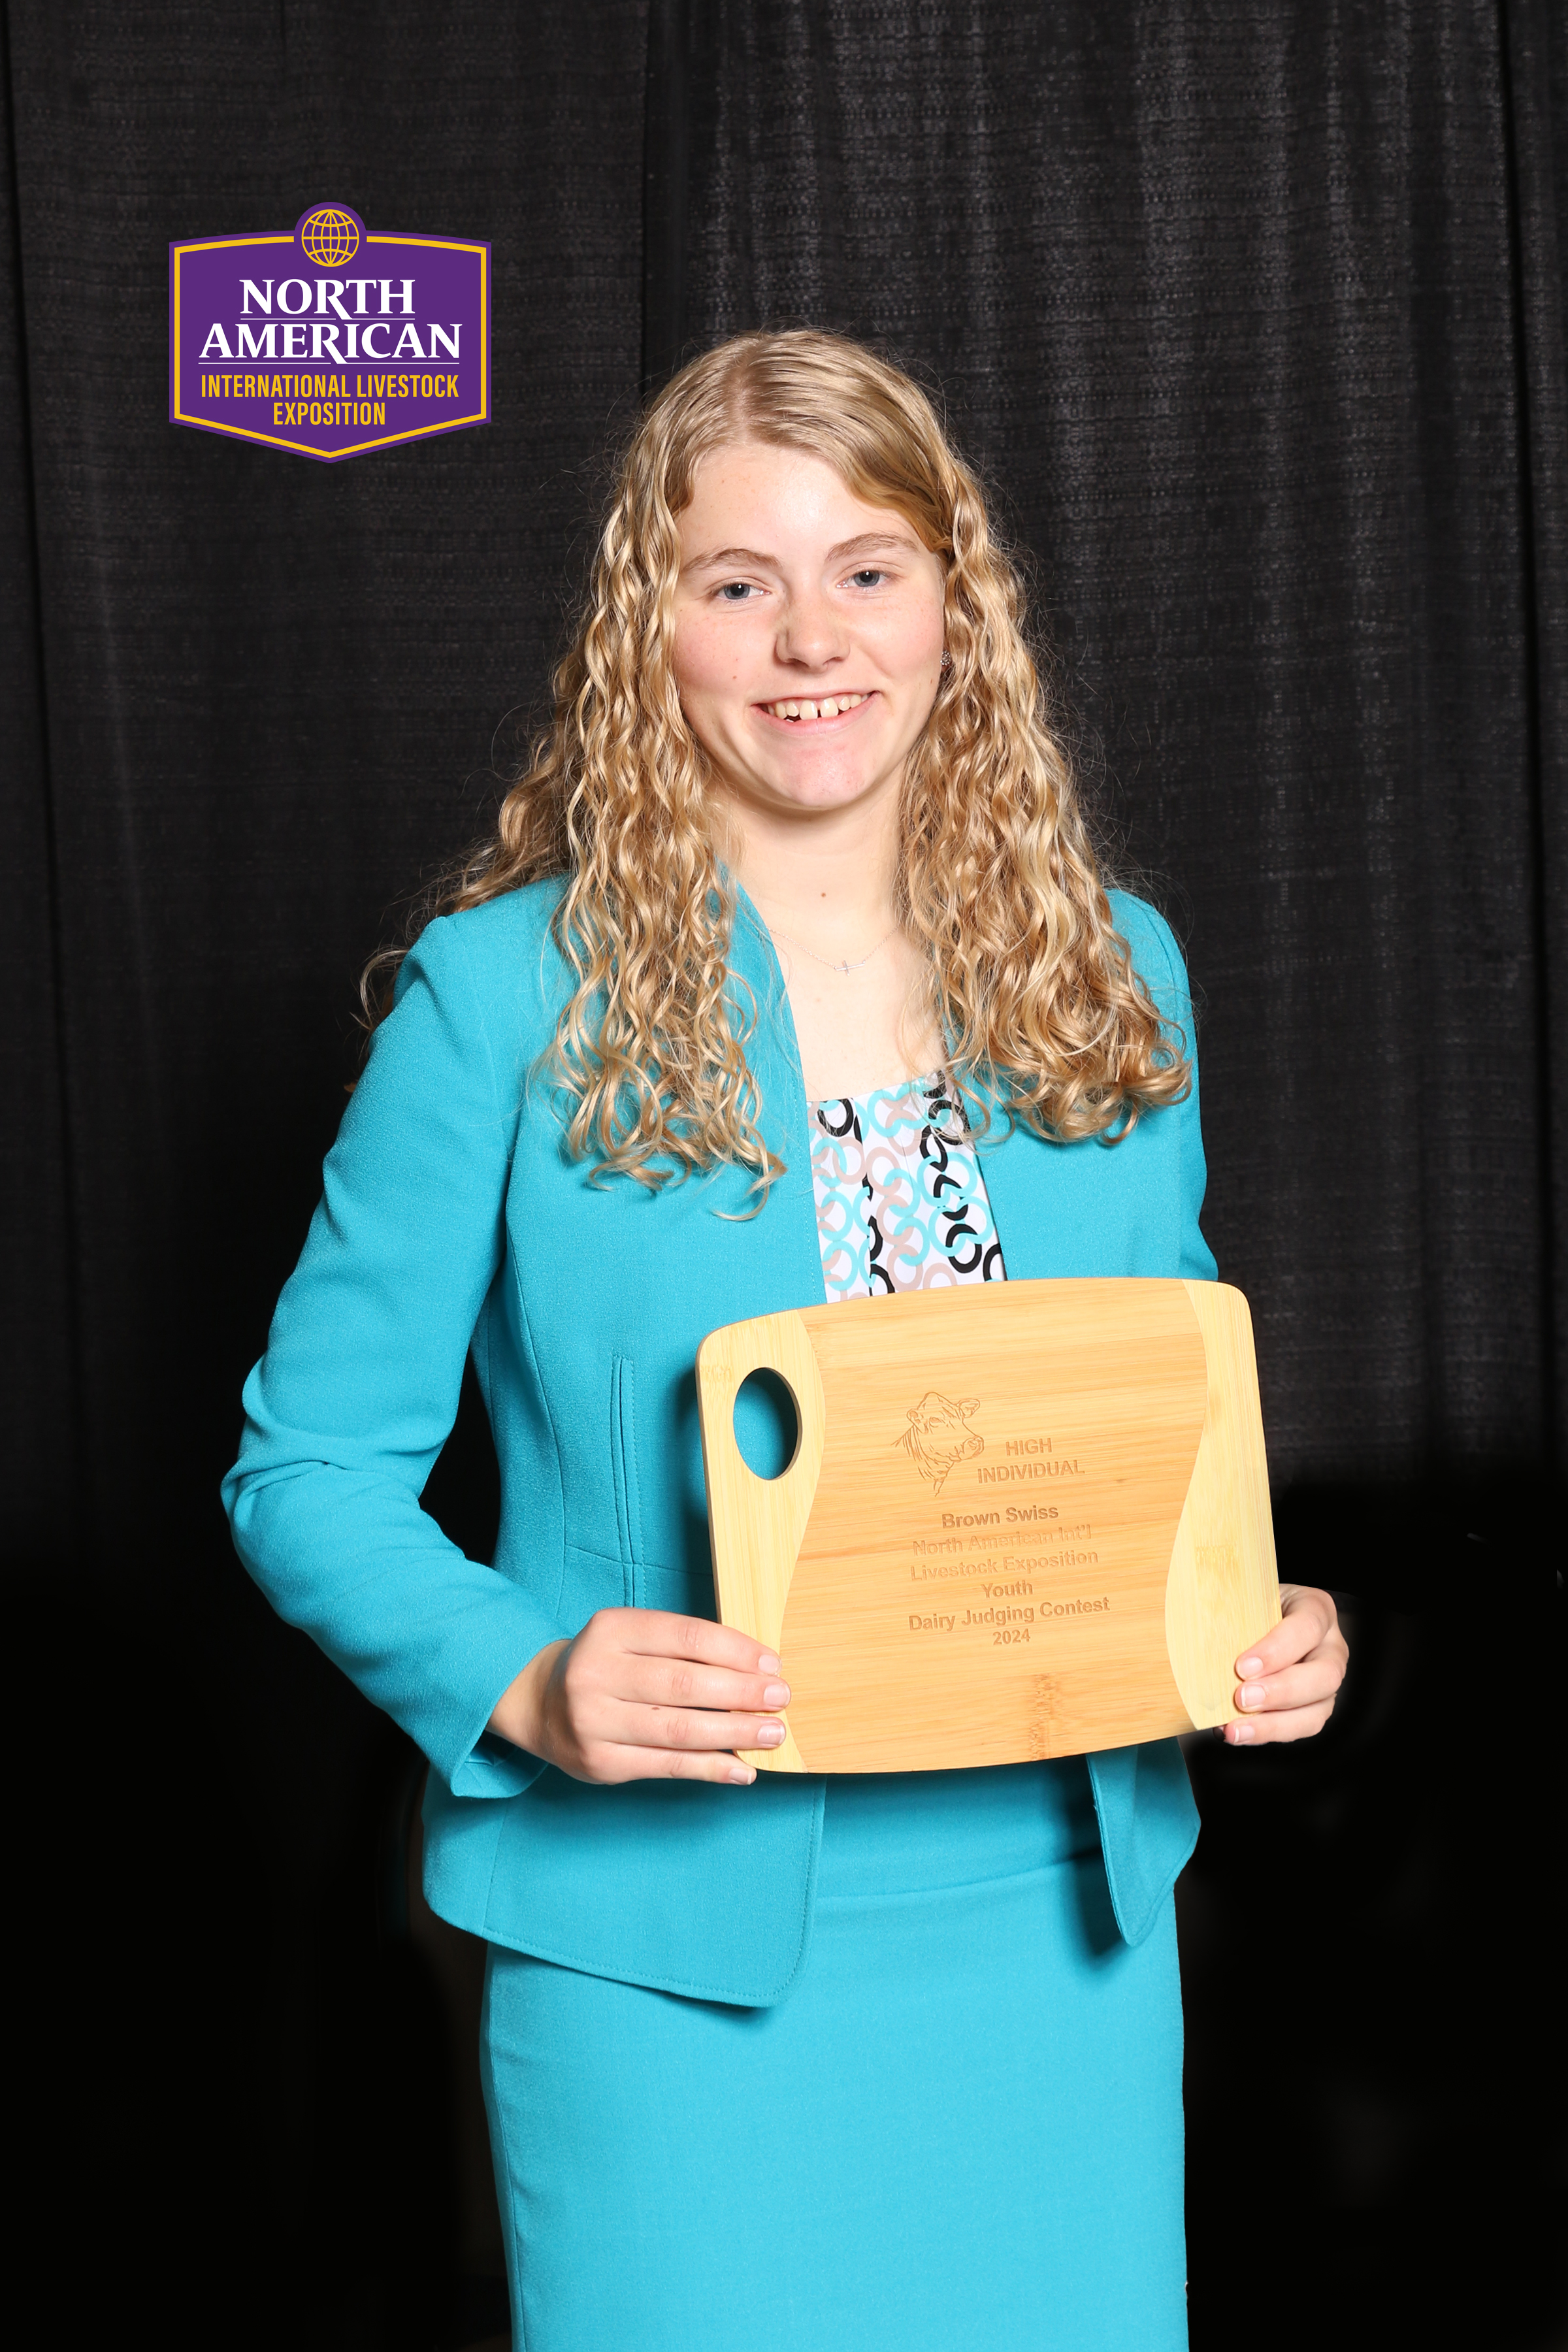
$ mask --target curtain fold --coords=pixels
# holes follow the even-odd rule
[[[1552,1408],[1558,1463],[1568,1462],[1568,12],[1540,0],[1505,0],[1510,162],[1522,396],[1533,751],[1536,783],[1538,920],[1542,940],[1548,1212],[1549,1309],[1555,1335]]]
[[[24,1573],[78,1554],[81,1532],[77,1507],[86,1465],[79,1424],[81,1364],[78,1340],[77,1258],[65,1112],[58,990],[57,873],[46,719],[47,686],[40,607],[38,526],[26,318],[20,284],[16,178],[8,53],[0,51],[5,71],[0,89],[0,245],[6,282],[0,299],[0,608],[7,617],[0,648],[0,693],[5,716],[6,789],[0,795],[0,868],[10,879],[8,918],[0,929],[0,980],[8,1011],[0,1048],[0,1085],[8,1111],[0,1142],[0,1189],[5,1223],[4,1323],[16,1375],[5,1383],[7,1551]]]

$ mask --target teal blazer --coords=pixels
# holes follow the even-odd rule
[[[731,971],[758,1024],[749,1053],[768,1141],[788,1168],[756,1216],[744,1172],[729,1168],[650,1193],[623,1179],[597,1182],[565,1152],[557,1102],[537,1069],[569,982],[548,927],[561,885],[549,882],[430,924],[408,958],[325,1167],[323,1196],[245,1393],[244,1442],[222,1490],[239,1555],[269,1598],[412,1736],[428,1758],[425,1886],[437,1914],[487,1939],[594,1974],[736,2004],[768,2005],[785,1994],[808,1948],[825,1790],[821,1778],[762,1774],[750,1788],[662,1781],[604,1787],[580,1783],[486,1733],[492,1707],[530,1656],[609,1604],[714,1612],[694,1375],[698,1343],[718,1325],[824,1300],[801,1069],[783,978],[764,927],[742,899]],[[1056,1144],[996,1122],[982,1164],[1009,1276],[1215,1275],[1198,1222],[1205,1176],[1195,1087],[1185,1103],[1143,1118],[1125,1141]],[[1095,1755],[1089,1765],[1115,1916],[1129,1942],[1141,1938],[1194,1845],[1197,1817],[1174,1740]],[[493,1563],[468,1559],[420,1507],[420,1495],[450,1430],[471,1350],[498,1453],[503,1508]],[[1147,905],[1118,894],[1116,919],[1164,1015],[1192,1041],[1185,971],[1166,924]]]

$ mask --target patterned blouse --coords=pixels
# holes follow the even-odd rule
[[[942,1071],[858,1097],[839,1098],[813,1105],[811,1140],[813,1179],[826,1296],[829,1301],[1006,1278],[978,1158],[959,1096]]]

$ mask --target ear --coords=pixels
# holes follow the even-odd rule
[[[976,1396],[961,1400],[958,1410],[966,1416],[979,1410],[981,1402]]]

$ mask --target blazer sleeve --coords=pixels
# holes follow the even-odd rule
[[[493,1706],[524,1664],[562,1630],[525,1587],[463,1554],[421,1508],[419,1497],[455,1419],[466,1351],[504,1255],[504,1205],[518,1108],[503,1103],[458,921],[432,923],[402,966],[395,1006],[381,1026],[324,1169],[323,1193],[299,1264],[280,1296],[263,1357],[246,1383],[242,1449],[222,1488],[238,1555],[284,1619],[306,1630],[366,1695],[411,1734],[457,1796],[507,1797],[531,1783],[537,1761],[482,1738]]]
[[[1170,1121],[1177,1155],[1180,1203],[1179,1276],[1185,1279],[1210,1281],[1217,1279],[1217,1264],[1198,1222],[1206,1192],[1206,1164],[1202,1134],[1199,1077],[1194,1009],[1185,963],[1166,919],[1147,903],[1117,891],[1114,898],[1119,927],[1131,950],[1136,971],[1151,992],[1172,1042],[1190,1058],[1191,1087],[1182,1102],[1159,1113],[1162,1122]]]

